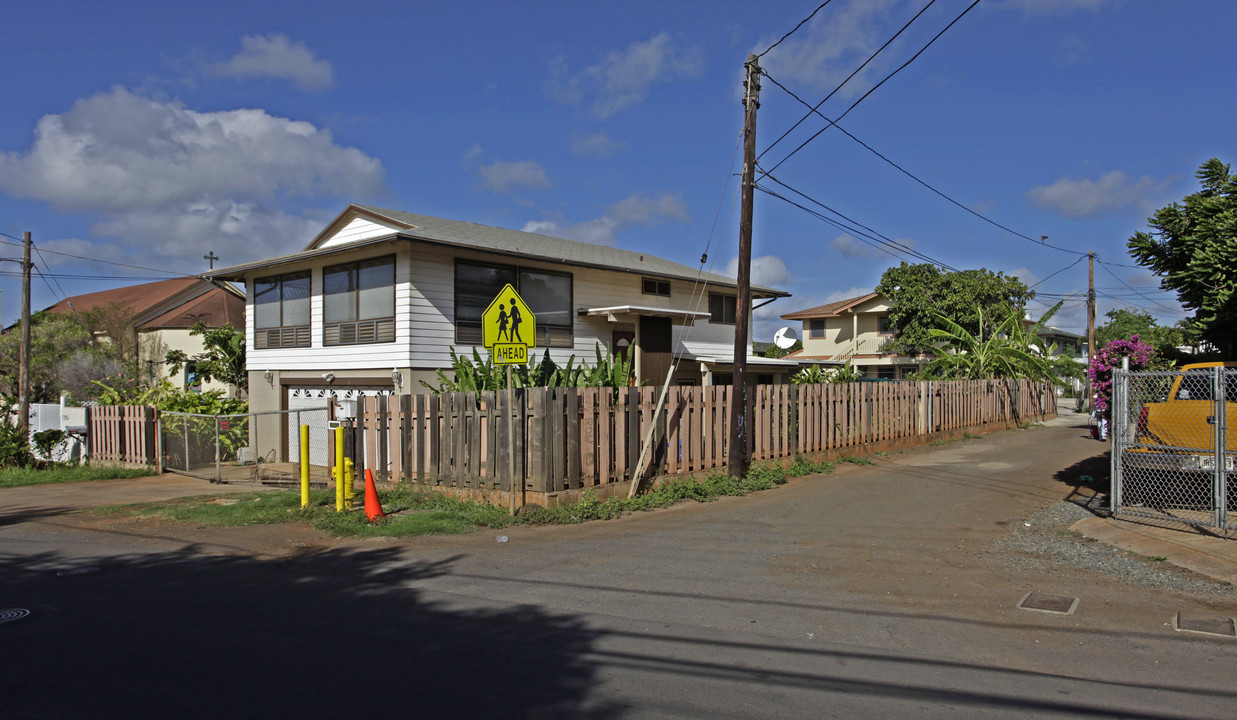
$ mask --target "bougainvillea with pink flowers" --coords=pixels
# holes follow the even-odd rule
[[[1095,413],[1098,418],[1105,419],[1110,418],[1113,377],[1113,370],[1121,367],[1122,358],[1129,357],[1129,371],[1136,371],[1148,368],[1152,363],[1156,354],[1153,346],[1139,341],[1139,335],[1134,335],[1128,340],[1117,340],[1109,342],[1096,352],[1088,369],[1092,392],[1095,398]]]

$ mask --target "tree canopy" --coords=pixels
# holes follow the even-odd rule
[[[1013,311],[1020,315],[1028,300],[1035,295],[1020,279],[984,269],[947,272],[927,263],[913,265],[903,262],[900,266],[886,269],[876,290],[891,301],[888,321],[897,332],[887,349],[899,352],[930,350],[938,340],[931,332],[941,326],[939,317],[943,316],[977,339],[982,340],[991,336],[997,324]],[[981,320],[985,318],[989,321],[981,329]]]
[[[1164,348],[1169,348],[1185,343],[1184,335],[1180,328],[1160,326],[1152,315],[1146,312],[1121,308],[1109,311],[1106,315],[1108,321],[1095,329],[1095,333],[1097,349],[1102,348],[1109,343],[1118,340],[1130,340],[1136,336],[1142,341],[1152,345],[1162,352]]]
[[[1174,203],[1157,211],[1148,221],[1151,232],[1137,232],[1127,242],[1132,259],[1161,276],[1161,288],[1176,291],[1180,302],[1194,313],[1197,326],[1203,339],[1213,344],[1228,358],[1237,357],[1237,179],[1230,172],[1230,166],[1214,158],[1202,164],[1196,174],[1202,189],[1185,197],[1182,204]]]

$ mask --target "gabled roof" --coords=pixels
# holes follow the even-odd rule
[[[241,279],[247,271],[277,266],[384,242],[415,241],[509,256],[660,277],[702,281],[715,286],[736,287],[736,279],[719,274],[704,272],[651,254],[532,233],[422,215],[365,205],[351,204],[300,252],[253,263],[218,269],[206,276],[229,279]],[[390,235],[326,247],[321,244],[356,215],[395,227]],[[753,295],[764,297],[787,297],[790,293],[778,289],[752,285]]]
[[[865,295],[854,297],[815,307],[782,315],[780,317],[787,320],[800,319],[812,319],[832,317],[837,317],[848,311],[852,311],[858,306],[870,300],[881,297],[878,293],[874,292]]]
[[[149,329],[187,328],[202,320],[210,327],[217,327],[227,323],[243,328],[244,306],[244,294],[229,284],[209,281],[198,277],[184,277],[124,287],[69,297],[54,304],[44,310],[57,314],[106,308],[118,304],[134,312],[134,327]]]

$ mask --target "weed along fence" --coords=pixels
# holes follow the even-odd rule
[[[626,490],[639,463],[643,442],[651,434],[651,449],[640,478],[644,482],[725,470],[732,394],[729,386],[684,386],[669,388],[664,409],[656,413],[659,388],[598,389],[526,388],[508,392],[471,392],[362,398],[358,405],[355,434],[357,472],[369,467],[377,478],[411,480],[504,504],[512,489],[507,467],[514,465],[515,488],[525,503],[554,504],[559,497],[593,487],[601,495]],[[748,449],[752,461],[788,461],[799,455],[822,458],[846,452],[865,452],[923,443],[929,436],[995,426],[1008,427],[1055,415],[1055,397],[1051,385],[1024,380],[982,381],[872,382],[845,384],[756,386],[748,402]]]

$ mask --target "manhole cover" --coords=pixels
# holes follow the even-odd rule
[[[1022,609],[1058,614],[1072,614],[1076,608],[1079,599],[1073,597],[1034,592],[1029,592],[1016,606]]]
[[[1233,619],[1228,617],[1187,615],[1179,612],[1174,619],[1174,630],[1210,634],[1231,637],[1237,636],[1235,631]]]
[[[74,568],[60,571],[56,574],[59,576],[72,576],[88,574],[100,571],[100,567],[86,567]]]
[[[0,624],[21,619],[29,615],[30,611],[26,609],[16,608],[9,609],[0,609]]]

